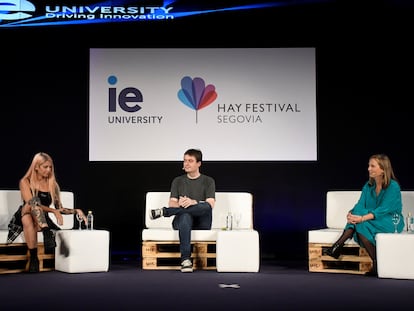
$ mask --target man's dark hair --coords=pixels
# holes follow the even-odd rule
[[[189,149],[183,154],[186,155],[187,155],[195,157],[195,158],[197,162],[201,162],[202,160],[202,154],[201,150],[197,149]]]

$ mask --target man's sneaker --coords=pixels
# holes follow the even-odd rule
[[[181,272],[193,272],[193,269],[191,260],[188,259],[184,260],[181,264]]]
[[[150,211],[150,218],[152,219],[156,219],[162,216],[163,216],[163,210],[161,209],[154,209]]]

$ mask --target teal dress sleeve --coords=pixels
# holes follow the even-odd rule
[[[351,211],[355,215],[360,215],[362,216],[371,213],[374,215],[374,219],[355,224],[347,224],[345,229],[351,228],[355,228],[354,236],[354,240],[358,242],[358,233],[363,235],[374,245],[376,245],[375,236],[378,233],[392,233],[395,229],[392,220],[392,215],[397,212],[400,216],[400,221],[397,227],[397,231],[400,232],[404,229],[404,221],[402,213],[402,205],[401,190],[399,185],[394,179],[386,189],[382,189],[378,196],[375,191],[375,185],[370,186],[367,182],[362,189],[360,198]]]
[[[379,218],[386,217],[393,214],[393,213],[397,213],[402,214],[402,203],[401,190],[399,185],[396,181],[392,180],[388,188],[381,191],[377,198],[377,205],[370,211],[374,214],[375,218]]]

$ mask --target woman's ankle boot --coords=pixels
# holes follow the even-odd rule
[[[331,256],[332,257],[336,259],[338,259],[340,256],[341,251],[343,246],[343,244],[341,244],[335,243],[331,248],[325,249],[324,250],[323,255]]]
[[[30,254],[29,267],[29,273],[35,273],[39,272],[39,260],[37,254],[37,248],[35,248],[29,250]]]

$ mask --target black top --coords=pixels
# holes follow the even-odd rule
[[[208,198],[215,198],[215,182],[213,178],[206,175],[202,174],[197,178],[193,179],[188,178],[186,174],[174,178],[172,182],[171,189],[171,197],[179,199],[180,196],[186,196],[192,199],[199,201],[204,201]]]

